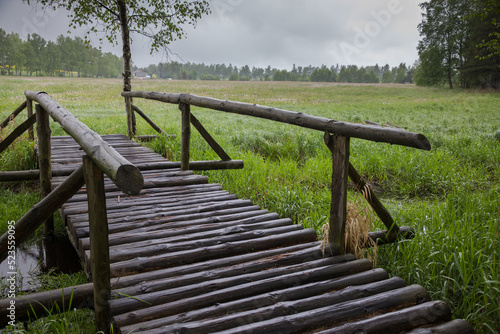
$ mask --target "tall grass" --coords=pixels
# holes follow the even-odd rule
[[[272,106],[334,119],[361,123],[367,120],[422,133],[428,137],[432,145],[430,152],[355,139],[351,141],[351,161],[385,203],[399,225],[411,225],[416,231],[416,239],[378,248],[378,265],[405,279],[408,284],[415,283],[423,285],[435,299],[445,300],[453,309],[454,317],[468,319],[479,333],[498,333],[500,329],[500,265],[498,240],[500,209],[500,113],[500,94],[492,92],[419,88],[407,85],[365,85],[361,86],[305,83],[151,81],[134,82],[134,90],[182,92]],[[232,158],[245,160],[244,170],[204,172],[212,181],[221,183],[225,189],[306,226],[315,228],[321,235],[322,227],[327,221],[330,207],[331,157],[323,142],[323,134],[269,121],[197,108],[192,108],[195,115]],[[0,78],[0,118],[4,117],[23,101],[22,92],[27,89],[47,91],[62,105],[99,133],[126,133],[126,127],[119,80],[57,79],[50,81]],[[162,138],[147,144],[174,161],[179,159],[180,115],[176,106],[136,98],[135,103],[167,132],[178,135],[176,140]],[[216,155],[198,134],[193,130],[192,143],[192,160],[217,159]],[[154,134],[153,130],[138,118],[138,134]],[[51,126],[54,135],[65,134],[54,122]],[[350,191],[348,200],[355,201],[359,196]],[[375,220],[375,228],[384,228],[380,221]]]

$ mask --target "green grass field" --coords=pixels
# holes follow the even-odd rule
[[[351,162],[375,189],[400,226],[409,225],[416,230],[416,239],[378,248],[377,265],[402,278],[409,284],[420,284],[430,292],[432,298],[446,301],[452,308],[454,317],[467,319],[479,333],[498,333],[500,329],[500,256],[499,231],[500,209],[500,94],[496,92],[420,88],[409,85],[346,85],[314,83],[163,81],[133,81],[133,89],[178,93],[187,93],[277,107],[343,121],[362,123],[366,120],[401,127],[407,130],[424,134],[433,145],[430,152],[387,144],[351,139]],[[233,159],[242,159],[246,163],[243,170],[206,172],[212,181],[221,183],[225,189],[305,226],[315,228],[321,235],[321,228],[328,218],[330,197],[328,188],[331,181],[331,156],[323,142],[323,133],[269,121],[197,108],[191,108],[195,115]],[[1,121],[24,100],[24,90],[41,90],[47,92],[64,107],[100,134],[127,133],[120,80],[63,78],[14,78],[0,77],[0,115]],[[176,106],[136,99],[134,103],[167,132],[179,135],[176,140],[159,139],[149,145],[173,160],[180,158],[180,114]],[[28,184],[22,186],[0,185],[0,232],[6,231],[6,220],[16,220],[39,198]],[[0,171],[33,167],[32,144],[25,139],[15,143],[15,148],[0,155]],[[217,159],[215,154],[197,133],[192,134],[192,160]],[[138,135],[156,134],[145,122],[138,118]],[[52,122],[52,135],[65,135],[60,126]],[[360,195],[349,193],[350,201],[357,201]],[[376,220],[372,229],[382,229],[383,225]]]

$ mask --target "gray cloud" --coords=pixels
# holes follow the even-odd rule
[[[407,0],[355,0],[351,1],[331,0],[211,0],[212,14],[201,19],[196,28],[186,27],[187,38],[171,44],[168,48],[180,56],[170,59],[196,62],[233,64],[239,66],[245,65],[265,67],[290,68],[294,63],[300,66],[346,64],[368,65],[388,63],[394,67],[401,62],[410,64],[417,59],[416,47],[419,39],[417,28],[421,16],[417,1]],[[7,31],[14,31],[22,34],[36,32],[46,39],[54,40],[60,34],[67,34],[69,20],[64,10],[42,12],[38,9],[33,9],[18,0],[0,0],[0,27]],[[149,42],[136,36],[132,47],[134,63],[140,67],[167,60],[163,55],[149,55]],[[120,48],[103,45],[103,50],[120,54]],[[71,34],[83,36],[84,28]],[[99,37],[92,37],[96,45]]]

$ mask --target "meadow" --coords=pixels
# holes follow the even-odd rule
[[[351,139],[351,162],[368,181],[400,226],[410,225],[417,232],[414,239],[379,247],[376,254],[376,266],[383,267],[393,276],[399,276],[409,284],[420,284],[430,292],[431,298],[443,300],[449,304],[455,317],[468,320],[479,333],[500,333],[500,245],[498,240],[500,215],[500,92],[489,91],[431,88],[422,88],[411,85],[348,85],[329,83],[269,82],[183,81],[145,80],[132,82],[134,90],[186,93],[270,106],[354,123],[375,122],[424,134],[432,145],[431,152],[357,139]],[[264,120],[192,107],[192,112],[233,159],[244,159],[245,167],[241,170],[204,172],[212,182],[220,182],[225,189],[305,226],[315,228],[320,236],[329,214],[331,172],[331,155],[323,142],[323,133]],[[121,95],[121,80],[64,78],[22,78],[0,77],[0,116],[2,120],[24,100],[24,90],[39,90],[47,92],[64,107],[100,134],[126,133],[126,119]],[[180,159],[180,113],[175,105],[136,99],[135,104],[168,133],[178,135],[176,140],[160,138],[148,145],[172,160]],[[16,220],[39,200],[35,184],[0,184],[0,232],[5,232],[7,220]],[[12,148],[0,155],[0,170],[34,168],[33,145],[24,137]],[[192,142],[192,160],[218,159],[201,137],[193,129]],[[142,119],[137,118],[139,135],[156,134]],[[65,135],[59,125],[52,121],[52,135]],[[360,196],[351,190],[348,195],[351,203],[360,203]],[[375,219],[371,230],[383,229],[383,225]],[[64,234],[63,226],[58,226],[58,232]],[[3,138],[12,126],[0,134]]]

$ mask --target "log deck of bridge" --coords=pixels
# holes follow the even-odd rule
[[[357,259],[352,255],[328,256],[328,250],[323,250],[315,231],[293,223],[223,190],[219,184],[209,184],[206,177],[173,168],[158,170],[144,170],[144,187],[138,196],[126,196],[108,179],[105,184],[108,215],[112,296],[110,303],[114,326],[124,333],[398,333],[472,333],[470,327],[461,320],[452,321],[449,307],[441,301],[431,301],[426,290],[416,285],[407,286],[400,278],[390,278],[385,270],[372,268],[370,261]],[[89,251],[90,247],[86,194],[84,187],[60,209],[72,242],[80,257],[86,272],[90,277]],[[75,169],[81,164],[83,152],[71,137],[52,137],[52,169]],[[163,157],[121,135],[108,135],[102,138],[133,164],[167,161]],[[53,177],[52,186],[58,186],[65,177]]]

